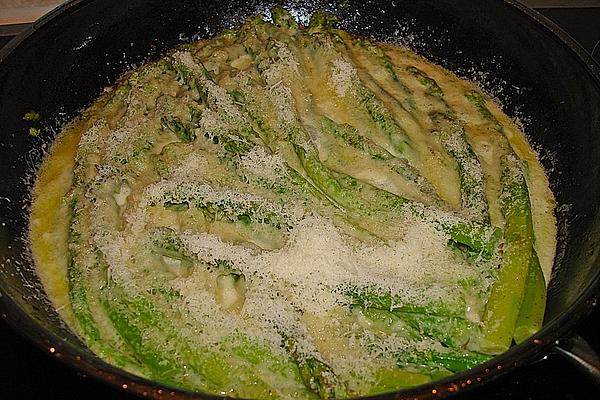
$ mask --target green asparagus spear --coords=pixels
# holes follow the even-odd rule
[[[136,357],[148,367],[151,373],[152,378],[167,384],[181,384],[182,376],[179,374],[184,370],[184,366],[176,361],[166,354],[162,352],[161,347],[154,343],[152,343],[144,336],[148,334],[146,325],[151,326],[156,326],[157,320],[157,315],[153,306],[149,304],[143,303],[144,307],[139,307],[139,309],[134,311],[130,310],[130,304],[119,297],[115,297],[110,299],[105,299],[102,303],[115,329],[124,341],[130,346]]]
[[[398,84],[402,85],[402,91],[408,91],[408,88],[401,83],[397,75],[393,64],[388,55],[376,44],[367,39],[361,38],[354,41],[355,44],[361,49],[362,49],[368,53],[370,57],[374,57],[378,62],[385,70],[388,74],[391,79]]]
[[[320,10],[314,12],[310,19],[308,27],[310,33],[316,33],[325,31],[330,29],[338,20],[337,16],[333,14]]]
[[[69,233],[69,256],[67,274],[69,289],[69,296],[72,309],[80,329],[86,341],[92,345],[101,341],[101,335],[90,309],[88,301],[88,291],[86,281],[86,268],[80,260],[79,248],[82,243],[82,236],[79,230],[80,222],[77,215],[78,211],[77,208],[81,200],[73,193],[69,203],[70,220]]]
[[[427,338],[433,339],[448,347],[459,349],[464,347],[472,339],[477,339],[480,333],[478,327],[463,317],[458,317],[439,315],[432,315],[416,312],[407,312],[395,310],[386,310],[367,307],[359,307],[353,306],[353,312],[355,316],[364,318],[368,326],[377,330],[391,334],[397,334],[412,340]]]
[[[420,350],[401,352],[398,356],[398,361],[400,365],[407,364],[413,364],[423,366],[436,367],[440,367],[456,373],[470,369],[491,359],[491,356],[479,353],[454,349],[445,349],[443,350]]]
[[[442,145],[457,163],[461,188],[462,208],[474,218],[483,223],[489,223],[490,219],[486,197],[483,171],[480,162],[467,141],[463,129],[453,115],[447,112],[443,114],[439,113],[432,114],[431,118],[437,129],[435,133],[439,138]]]
[[[199,348],[183,338],[176,327],[170,322],[169,318],[156,308],[152,302],[141,296],[132,296],[114,282],[103,293],[103,304],[115,328],[119,334],[151,371],[153,379],[169,384],[176,384],[190,389],[208,391],[215,393],[231,392],[241,397],[254,398],[277,398],[277,389],[270,385],[283,384],[292,384],[301,389],[298,385],[293,383],[298,377],[289,363],[265,353],[265,349],[247,340],[240,341],[233,338],[228,338],[216,348]],[[260,367],[266,367],[273,375],[264,373],[259,377]],[[255,364],[261,360],[266,363],[252,368],[248,364]]]
[[[175,134],[178,138],[184,142],[190,142],[196,139],[196,135],[191,127],[184,125],[179,119],[175,117],[171,118],[162,117],[161,122],[164,129],[170,131]]]
[[[442,301],[433,301],[423,305],[418,305],[412,304],[403,299],[399,296],[393,295],[388,292],[381,292],[374,288],[350,286],[342,291],[352,300],[352,304],[365,308],[382,310],[391,312],[418,313],[428,315],[451,317],[464,317],[466,310],[466,306],[462,296],[457,298],[449,299]]]
[[[409,387],[425,384],[433,380],[430,374],[425,371],[419,372],[398,368],[377,368],[373,373],[369,380],[356,388],[356,393],[361,396],[374,396],[397,391]]]
[[[325,116],[321,116],[321,126],[323,134],[331,137],[336,138],[347,146],[359,151],[351,154],[358,154],[358,156],[368,157],[381,166],[381,169],[387,173],[388,171],[399,175],[408,181],[416,185],[417,189],[430,199],[435,203],[441,203],[434,188],[425,178],[420,175],[418,170],[411,165],[406,159],[395,157],[387,151],[369,139],[363,136],[355,129],[351,126],[338,124]]]
[[[410,211],[428,220],[432,220],[437,228],[447,233],[453,241],[467,247],[469,254],[489,259],[494,253],[499,237],[500,229],[473,222],[466,222],[458,220],[449,220],[439,219],[435,216],[430,216],[419,207],[413,207],[408,200],[352,179],[336,179],[336,175],[342,178],[341,174],[334,174],[326,169],[319,160],[315,150],[310,147],[298,145],[299,142],[310,143],[308,138],[298,128],[290,132],[290,139],[293,144],[296,153],[309,177],[340,207],[349,211],[356,211],[360,214],[368,214],[378,211],[391,211],[400,212],[402,207],[406,205],[410,207]],[[353,193],[360,192],[360,197]],[[304,140],[299,139],[304,136]]]
[[[274,24],[277,26],[290,29],[298,29],[298,24],[296,20],[290,14],[286,9],[280,6],[276,6],[271,9],[271,13]]]
[[[327,364],[313,355],[305,355],[299,348],[298,343],[295,338],[284,334],[284,346],[290,356],[298,366],[302,380],[306,386],[315,393],[322,399],[329,399],[342,398],[346,397],[346,388],[338,379],[335,374]]]
[[[428,94],[437,100],[443,112],[436,111],[433,106],[428,107],[427,112],[435,128],[434,132],[441,144],[457,163],[461,186],[462,208],[482,223],[489,223],[489,214],[485,191],[484,175],[479,161],[467,139],[463,128],[444,98],[444,91],[435,80],[419,69],[413,66],[408,66],[407,71],[414,75],[423,86]]]
[[[412,66],[407,67],[407,71],[417,77],[419,81],[426,89],[428,94],[438,99],[443,101],[444,92],[434,79],[430,78],[426,73],[417,68]]]
[[[430,315],[407,312],[392,311],[391,312],[416,330],[422,335],[434,339],[451,348],[463,348],[473,339],[477,339],[480,334],[478,326],[471,322],[463,318]]]
[[[206,105],[208,104],[208,90],[206,86],[201,83],[201,81],[192,70],[183,64],[173,59],[166,66],[175,73],[178,80],[181,84],[189,86],[193,93],[193,98],[200,103]]]
[[[472,258],[482,257],[482,259],[489,260],[495,254],[496,248],[503,232],[498,228],[493,226],[473,222],[463,221],[447,221],[442,218],[433,221],[440,230],[447,233],[450,237],[452,242],[460,247],[466,247],[466,252]]]
[[[79,328],[79,333],[90,348],[104,357],[109,357],[118,366],[143,374],[148,373],[146,366],[141,364],[135,357],[123,348],[123,344],[118,342],[99,325],[90,305],[91,302],[97,302],[89,282],[92,276],[102,274],[98,254],[83,255],[80,251],[80,247],[84,239],[79,231],[80,224],[77,207],[81,200],[74,193],[69,202],[71,220],[69,242],[69,257],[67,273],[67,277],[69,288],[69,297],[71,306],[76,323]]]
[[[499,132],[503,132],[503,128],[499,121],[496,118],[487,107],[485,98],[479,93],[473,90],[465,92],[465,96],[470,103],[475,107],[482,117],[490,123],[495,130]]]
[[[523,300],[519,310],[519,315],[516,324],[514,334],[514,339],[516,343],[521,343],[540,330],[543,320],[546,301],[546,288],[544,276],[535,250],[534,249],[531,258],[527,280],[527,285]]]
[[[507,155],[503,159],[501,210],[506,220],[506,226],[504,232],[504,242],[503,255],[497,279],[492,288],[485,310],[483,319],[481,351],[490,354],[497,354],[506,350],[511,345],[519,312],[526,290],[529,267],[531,263],[533,244],[533,233],[532,220],[529,196],[525,176],[525,165],[513,155]]]
[[[242,334],[235,333],[225,340],[225,344],[232,354],[254,366],[261,374],[262,379],[276,389],[277,394],[280,394],[282,388],[277,388],[285,382],[285,390],[294,398],[305,398],[312,399],[319,398],[319,393],[314,391],[306,382],[296,360],[291,356],[286,359],[282,358],[279,354],[275,354],[266,346],[260,344],[248,337]]]
[[[374,96],[365,87],[358,87],[357,93],[359,104],[363,106],[373,122],[389,141],[393,149],[400,155],[407,159],[413,165],[417,165],[417,156],[404,129],[397,123],[393,117]]]
[[[462,371],[473,367],[490,359],[490,356],[474,352],[466,351],[459,348],[442,348],[438,350],[431,349],[427,350],[422,350],[406,349],[398,352],[398,362],[400,366],[408,364],[445,369],[454,372]],[[409,323],[411,318],[407,320],[402,318],[408,313],[401,313],[400,316],[393,312],[385,310],[378,310],[373,308],[353,307],[352,311],[355,316],[364,327],[371,330],[380,331],[390,335],[397,335],[413,341],[419,341],[431,335],[420,331],[421,330]],[[420,314],[419,318],[428,318]]]

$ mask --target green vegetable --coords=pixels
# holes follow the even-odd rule
[[[144,374],[148,373],[147,366],[140,362],[134,355],[122,348],[122,343],[114,340],[112,336],[99,326],[96,320],[98,310],[93,310],[91,304],[97,302],[90,280],[105,272],[98,253],[92,254],[86,254],[81,252],[83,236],[79,229],[82,228],[78,213],[78,206],[81,206],[82,200],[75,194],[69,199],[69,206],[71,223],[69,235],[69,246],[67,276],[70,304],[79,332],[89,347],[102,356],[110,358],[117,366]]]
[[[351,298],[352,304],[360,306],[365,308],[382,310],[391,312],[416,313],[438,316],[455,317],[464,317],[466,310],[466,306],[462,297],[429,302],[423,305],[416,305],[408,302],[400,296],[390,294],[389,292],[383,292],[375,288],[351,286],[343,289],[344,293]]]
[[[285,338],[285,346],[292,358],[297,363],[302,380],[307,387],[318,395],[322,399],[333,399],[346,397],[345,393],[346,389],[341,385],[330,367],[324,362],[318,359],[314,356],[308,356],[301,353],[298,349],[297,342],[291,337]]]
[[[389,75],[392,80],[400,84],[400,81],[395,71],[393,64],[390,59],[381,48],[374,43],[366,39],[361,38],[355,41],[356,45],[361,49],[368,53],[370,57],[374,57],[377,62],[382,66]],[[408,89],[402,84],[403,91]]]
[[[407,349],[398,352],[398,365],[403,366],[409,364],[424,367],[442,368],[454,372],[459,372],[473,367],[490,359],[492,356],[463,350],[456,340],[469,334],[476,338],[478,332],[474,326],[459,318],[447,318],[436,316],[430,316],[416,312],[400,312],[359,307],[353,307],[353,314],[366,329],[380,331],[390,335],[397,335],[415,341],[419,341],[429,338],[440,340],[444,344],[452,348],[429,349],[425,350]]]
[[[294,18],[290,14],[286,9],[280,6],[276,6],[272,8],[271,13],[273,20],[274,24],[277,26],[292,29],[298,29],[298,24]]]
[[[357,92],[360,105],[364,107],[373,122],[376,126],[388,139],[391,145],[396,152],[404,157],[414,165],[417,158],[407,135],[403,128],[395,121],[393,117],[377,99],[366,88],[359,88]]]
[[[176,135],[179,139],[185,142],[190,142],[196,139],[196,135],[193,131],[191,127],[184,125],[179,119],[175,117],[171,118],[167,118],[163,117],[161,120],[163,129],[170,131]]]
[[[411,364],[426,366],[441,367],[456,373],[470,369],[491,359],[492,357],[488,355],[479,353],[460,350],[448,349],[438,351],[434,350],[418,350],[410,352],[404,352],[398,355],[398,361],[400,365]]]
[[[477,110],[483,118],[489,122],[495,130],[499,132],[503,132],[503,128],[499,121],[496,118],[487,107],[485,98],[479,93],[473,90],[465,92],[465,96]]]
[[[407,159],[394,157],[394,156],[368,138],[363,136],[355,129],[351,126],[346,124],[342,125],[336,123],[323,115],[321,118],[321,125],[323,134],[340,139],[346,145],[357,150],[365,156],[381,164],[382,169],[388,169],[393,172],[418,185],[419,189],[427,196],[431,198],[436,202],[440,202],[433,186],[419,174],[419,171],[410,164]]]
[[[471,341],[478,338],[480,334],[479,329],[475,324],[463,318],[431,315],[408,312],[391,311],[392,313],[408,324],[422,335],[436,340],[448,347],[455,348],[463,348]]]
[[[464,131],[462,127],[453,115],[448,112],[444,114],[438,113],[434,113],[431,118],[436,127],[436,132],[442,145],[457,163],[460,180],[461,190],[461,199],[463,209],[473,214],[473,217],[484,223],[489,224],[490,220],[485,190],[484,174],[480,163],[471,146],[466,139]]]
[[[519,313],[526,291],[533,246],[533,230],[529,194],[525,178],[525,165],[513,155],[504,156],[503,163],[501,205],[501,210],[505,217],[506,223],[504,234],[504,250],[500,268],[497,279],[494,284],[487,303],[483,319],[481,351],[490,354],[497,354],[506,350],[511,345]]]
[[[543,322],[546,300],[546,288],[544,276],[535,250],[533,250],[529,267],[527,279],[527,285],[523,300],[520,307],[514,333],[514,339],[516,343],[521,343],[540,330]]]
[[[407,67],[407,71],[417,77],[419,81],[426,89],[428,94],[440,100],[443,100],[444,95],[443,91],[436,81],[428,76],[428,75],[419,69],[413,66]]]
[[[433,380],[432,379],[431,375],[424,372],[418,372],[397,368],[377,368],[373,373],[373,375],[369,382],[362,385],[357,388],[357,392],[362,396],[373,396],[393,392],[405,388],[425,384]]]
[[[199,347],[182,336],[177,328],[152,302],[141,296],[132,296],[126,293],[123,288],[113,283],[103,294],[102,303],[117,332],[130,347],[136,356],[149,367],[153,379],[163,383],[216,393],[232,390],[238,395],[248,398],[276,398],[277,391],[271,384],[286,382],[291,385],[298,377],[290,364],[271,355],[268,350],[242,337],[234,336],[227,338],[217,348]],[[257,364],[260,362],[278,377],[260,376],[247,367],[246,363]]]
[[[310,19],[308,27],[310,33],[320,32],[331,29],[332,25],[338,21],[338,17],[330,13],[323,11],[319,10],[314,12]]]

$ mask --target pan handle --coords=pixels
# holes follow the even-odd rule
[[[592,382],[600,388],[600,357],[585,340],[584,338],[577,334],[574,334],[573,336],[562,339],[556,342],[555,352],[563,357],[580,371]]]

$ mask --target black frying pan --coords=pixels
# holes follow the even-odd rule
[[[549,295],[544,328],[536,336],[483,365],[441,381],[378,398],[436,398],[482,386],[494,378],[557,350],[574,359],[573,351],[585,344],[571,333],[576,323],[594,307],[600,295],[600,78],[598,67],[576,44],[552,24],[512,0],[341,1],[333,4],[319,0],[304,3],[292,1],[285,4],[303,19],[316,9],[330,10],[340,17],[340,28],[379,39],[404,40],[419,53],[462,76],[479,82],[486,90],[499,98],[507,115],[520,118],[547,171],[558,202],[559,248]],[[37,23],[0,52],[0,156],[2,184],[0,194],[0,306],[8,322],[34,342],[80,370],[116,386],[126,385],[130,391],[158,398],[194,398],[194,394],[160,386],[112,367],[95,357],[68,328],[64,326],[43,293],[32,267],[26,242],[27,210],[32,177],[45,149],[65,121],[73,117],[131,66],[157,57],[183,41],[210,36],[241,21],[246,16],[268,10],[272,1],[223,0],[216,2],[193,0],[166,1],[158,0],[77,0],[67,3]],[[41,121],[34,123],[21,119],[31,109],[40,113]],[[580,359],[579,365],[600,381],[599,370]],[[41,129],[38,137],[27,134],[30,127]]]

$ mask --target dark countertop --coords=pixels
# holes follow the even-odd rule
[[[93,399],[98,398],[120,400],[134,399],[130,395],[83,376],[32,345],[6,325],[4,321],[0,320],[0,398],[5,399]],[[466,393],[457,397],[459,399],[526,399],[530,400],[551,399],[571,399],[583,400],[600,398],[600,388],[591,383],[568,363],[558,355],[549,355],[547,359],[527,366],[502,377],[486,386],[485,394],[480,392]],[[538,10],[557,23],[580,43],[600,64],[600,7],[588,8],[551,8]],[[600,352],[600,307],[580,323],[578,331],[596,351]],[[10,36],[3,36],[0,29],[0,48],[10,40]]]

